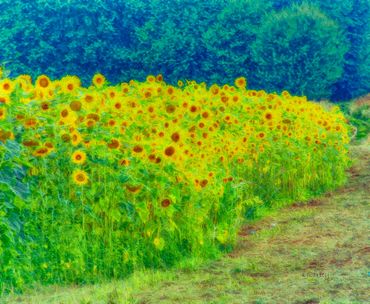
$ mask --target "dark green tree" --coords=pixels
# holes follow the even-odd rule
[[[134,73],[142,78],[149,73],[162,73],[165,77],[166,81],[175,82],[179,79],[194,79],[200,81],[209,81],[209,80],[215,66],[213,61],[208,55],[206,45],[202,38],[202,34],[206,31],[214,20],[216,13],[225,7],[227,1],[206,1],[176,0],[172,1],[158,0],[150,1],[148,8],[149,16],[144,24],[135,31],[138,42],[137,41],[136,61],[142,63],[142,70]]]
[[[316,0],[310,0],[309,3],[316,5],[320,8],[320,10],[333,19],[339,24],[344,31],[345,35],[349,42],[349,48],[345,55],[344,71],[342,77],[333,85],[332,92],[332,100],[348,100],[366,94],[370,91],[370,27],[369,23],[370,17],[370,0],[344,0],[338,1]],[[305,0],[270,0],[275,10],[280,10],[289,7],[294,4],[305,2]]]
[[[261,27],[258,32],[256,40],[252,47],[253,58],[256,65],[255,76],[260,88],[275,91],[288,90],[295,94],[304,94],[311,98],[317,99],[329,97],[331,93],[331,87],[341,76],[343,71],[344,55],[347,50],[347,43],[343,32],[336,22],[326,16],[318,8],[304,3],[303,5],[295,5],[280,12],[266,16]]]
[[[345,0],[332,2],[321,0],[316,0],[323,11],[337,21],[342,27],[349,42],[349,48],[345,56],[345,60],[343,76],[333,87],[333,99],[338,100],[348,100],[366,94],[370,91],[370,27],[369,23],[370,17],[370,0]]]
[[[209,74],[209,78],[212,82],[233,83],[234,79],[241,75],[247,76],[250,86],[255,85],[255,80],[253,72],[255,68],[251,53],[251,44],[255,41],[261,21],[266,12],[270,11],[272,6],[262,1],[247,0],[245,1],[232,1],[222,10],[218,13],[214,20],[206,30],[202,34],[202,38],[207,51],[207,59],[204,63],[204,70]]]

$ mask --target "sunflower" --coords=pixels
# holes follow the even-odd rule
[[[51,103],[48,101],[42,101],[40,105],[41,110],[44,111],[48,111],[50,109]]]
[[[119,140],[114,138],[110,140],[111,141],[107,143],[108,148],[111,149],[119,149],[121,145]]]
[[[51,81],[49,77],[45,75],[40,75],[36,80],[36,85],[35,83],[36,88],[43,90],[45,90],[49,89],[51,85]]]
[[[136,185],[132,184],[129,184],[125,185],[126,189],[130,192],[134,194],[138,194],[141,191],[142,187],[141,185],[137,184]]]
[[[166,108],[166,112],[169,114],[171,114],[175,112],[176,110],[176,106],[174,105],[167,105]]]
[[[128,83],[122,83],[121,86],[121,91],[123,94],[127,94],[130,90],[130,87]]]
[[[75,170],[73,173],[72,177],[73,181],[75,184],[80,186],[85,185],[88,183],[89,179],[88,175],[85,171],[81,170]]]
[[[218,85],[214,84],[210,87],[210,92],[214,95],[218,95],[220,91],[220,87],[219,89]]]
[[[31,128],[35,128],[37,126],[38,122],[35,118],[29,118],[24,121],[24,126],[26,129]]]
[[[95,97],[94,95],[90,93],[86,93],[82,98],[82,99],[84,102],[89,104],[94,102],[95,101]]]
[[[161,206],[164,208],[166,208],[170,206],[171,202],[171,200],[167,198],[163,199],[161,202]]]
[[[181,139],[181,137],[179,133],[180,132],[174,132],[171,136],[172,141],[177,142]]]
[[[133,148],[133,151],[137,153],[141,153],[143,151],[143,147],[139,145],[135,145]]]
[[[30,75],[26,74],[22,74],[18,76],[17,79],[18,80],[24,80],[26,82],[31,84],[32,82],[32,77]]]
[[[80,150],[78,150],[74,152],[71,157],[72,162],[76,164],[81,164],[85,163],[86,159],[86,153]]]
[[[267,111],[263,113],[263,120],[268,121],[274,120],[273,119],[274,117],[272,112],[271,111]]]
[[[59,83],[62,93],[71,93],[75,92],[75,90],[81,86],[81,82],[79,78],[76,76],[66,76],[62,78]]]
[[[9,94],[13,91],[14,87],[14,86],[13,82],[9,79],[6,78],[6,79],[0,81],[0,93],[5,94]]]
[[[100,88],[105,84],[106,80],[105,76],[100,73],[98,73],[94,75],[92,81],[94,85],[98,88]]]
[[[21,79],[19,75],[15,80],[14,83],[14,84],[19,86],[24,92],[29,92],[32,88],[32,80],[30,81],[28,81],[22,78]]]
[[[157,82],[162,82],[163,80],[163,78],[162,74],[159,74],[155,77]]]
[[[247,85],[247,82],[245,77],[240,77],[236,79],[235,82],[235,86],[241,89],[245,89]]]
[[[54,144],[50,142],[47,142],[43,145],[49,149],[49,152],[52,152],[54,149]]]
[[[60,111],[60,115],[61,121],[62,121],[64,125],[73,125],[76,121],[78,117],[76,113],[71,111],[70,112],[68,108],[64,108]]]
[[[73,146],[77,146],[80,142],[81,144],[82,138],[82,137],[80,133],[76,131],[74,131],[71,135],[71,142]]]
[[[175,148],[171,146],[169,146],[165,149],[164,154],[169,157],[173,155],[175,152]]]
[[[155,82],[156,78],[156,77],[152,75],[148,75],[146,79],[146,81],[151,83]]]
[[[36,147],[40,145],[41,144],[37,141],[33,140],[25,140],[21,143],[26,147]]]
[[[44,157],[49,153],[49,149],[46,147],[42,147],[37,149],[36,149],[33,154],[34,156],[39,157]]]
[[[107,93],[106,91],[108,97],[113,100],[118,96],[117,93],[116,89],[112,87],[110,87],[107,91]]]
[[[76,112],[80,111],[82,107],[82,103],[80,101],[76,100],[72,101],[69,105],[69,106],[71,110]]]
[[[256,135],[257,139],[262,139],[266,137],[266,133],[264,132],[260,132]]]
[[[169,96],[173,95],[175,91],[173,87],[171,86],[167,88],[166,92],[168,96]]]
[[[4,142],[9,139],[14,139],[14,134],[11,132],[4,130],[0,129],[0,141],[3,142]]]
[[[130,164],[130,160],[126,159],[120,159],[119,162],[118,162],[120,166],[129,166]]]
[[[96,121],[92,119],[88,119],[86,122],[86,127],[90,129],[94,127],[96,125]]]
[[[108,127],[112,127],[116,126],[117,123],[116,120],[112,119],[110,119],[107,124]]]

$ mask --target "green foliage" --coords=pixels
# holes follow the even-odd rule
[[[369,2],[365,0],[350,0],[331,2],[316,0],[308,1],[314,6],[306,6],[309,11],[294,18],[303,18],[300,23],[305,23],[310,18],[317,18],[316,28],[301,34],[301,40],[295,42],[295,48],[311,50],[308,41],[317,47],[316,55],[298,56],[292,51],[277,54],[288,68],[297,70],[297,78],[276,73],[275,66],[266,66],[260,48],[270,49],[272,45],[259,45],[257,53],[251,46],[258,35],[259,43],[271,41],[275,38],[268,32],[260,33],[260,26],[266,30],[272,21],[282,18],[281,11],[303,2],[299,0],[239,1],[178,1],[157,0],[153,1],[134,0],[120,1],[104,0],[96,1],[78,0],[62,1],[38,0],[33,1],[5,0],[0,2],[0,61],[8,61],[13,74],[26,73],[36,75],[45,73],[55,78],[68,74],[80,75],[86,85],[97,70],[103,73],[113,82],[126,81],[133,79],[143,80],[148,73],[162,73],[170,84],[181,78],[193,79],[210,83],[229,83],[241,74],[248,77],[252,88],[264,88],[259,75],[272,73],[277,83],[270,82],[272,90],[281,90],[289,78],[293,80],[285,89],[289,89],[295,84],[295,91],[322,99],[330,94],[337,100],[344,100],[367,93],[369,89],[369,30]],[[323,61],[324,65],[321,84],[318,91],[311,71]],[[343,51],[347,47],[340,37],[340,31],[334,23],[338,24],[351,44],[343,59]],[[337,61],[333,61],[332,50],[329,46],[334,40],[337,36],[338,50]],[[280,21],[281,32],[287,32],[295,27]],[[313,41],[319,32],[319,39],[331,38],[322,45]],[[329,59],[324,55],[329,50]],[[319,10],[328,17],[321,16]]]
[[[170,1],[156,0],[149,3],[147,9],[146,19],[142,26],[135,29],[137,41],[136,61],[141,62],[138,73],[139,78],[143,79],[149,73],[161,73],[173,83],[181,78],[206,80],[205,74],[206,70],[203,66],[207,61],[206,57],[205,46],[200,38],[200,34],[206,30],[211,22],[209,16],[218,10],[222,8],[222,1],[209,3],[200,1],[195,6],[193,1]],[[210,15],[203,16],[204,11],[208,11]]]
[[[355,101],[345,103],[341,103],[341,108],[345,114],[350,124],[356,128],[355,132],[356,139],[360,140],[368,137],[370,133],[370,101],[369,94]]]
[[[140,4],[133,1],[116,2],[110,1],[96,1],[92,6],[90,1],[85,0],[79,1],[74,0],[68,1],[49,1],[39,0],[27,2],[6,0],[1,2],[0,7],[1,13],[0,17],[1,31],[0,39],[2,58],[9,61],[9,66],[14,73],[28,73],[34,76],[43,73],[47,73],[54,77],[58,75],[70,74],[91,75],[99,70],[116,79],[115,75],[122,77],[131,77],[127,73],[130,69],[128,46],[132,43],[134,30],[137,23],[141,22],[140,18],[134,16]],[[126,16],[133,16],[131,19]]]
[[[333,98],[337,100],[349,100],[367,94],[370,90],[370,25],[368,21],[370,20],[370,2],[367,0],[347,0],[335,2],[330,2],[322,0],[318,0],[320,7],[342,27],[351,46],[345,56],[344,72],[341,78],[335,85],[333,89]]]
[[[201,35],[207,51],[205,65],[205,72],[209,75],[208,80],[215,82],[225,82],[232,83],[235,76],[246,75],[249,81],[250,87],[256,87],[258,84],[254,74],[256,68],[256,64],[252,57],[251,50],[251,45],[255,40],[261,24],[261,19],[265,13],[271,9],[269,4],[259,1],[248,0],[246,1],[234,1],[230,3],[223,10],[219,11],[215,17],[218,22],[212,22],[210,25]]]
[[[347,101],[353,98],[367,94],[370,90],[370,25],[368,21],[370,18],[370,2],[367,0],[345,0],[337,1],[315,0],[306,1],[302,0],[271,0],[274,9],[281,10],[291,6],[292,4],[310,3],[319,7],[322,12],[337,22],[344,31],[346,37],[349,42],[349,48],[345,55],[344,68],[342,76],[334,85],[332,89],[332,98],[335,100]]]
[[[258,82],[270,90],[276,90],[281,91],[286,89],[297,94],[306,94],[311,98],[317,99],[330,96],[330,87],[341,77],[343,64],[343,57],[347,49],[346,42],[339,27],[335,22],[324,15],[317,8],[307,5],[302,5],[286,9],[276,14],[266,16],[261,27],[258,32],[256,40],[252,47],[254,60],[258,68],[255,73]]]
[[[25,208],[25,204],[24,200],[29,196],[30,192],[29,187],[25,180],[26,174],[24,166],[20,165],[21,149],[20,145],[13,141],[8,140],[5,144],[0,141],[0,293],[5,288],[11,286],[18,287],[22,287],[25,282],[32,277],[29,257],[31,250],[29,237],[25,233],[24,223],[22,214]]]

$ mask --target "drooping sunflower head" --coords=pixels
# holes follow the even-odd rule
[[[107,143],[108,148],[111,149],[119,149],[121,145],[119,140],[114,138],[113,137],[110,141],[110,142]]]
[[[37,149],[36,149],[33,154],[34,156],[39,157],[44,157],[49,153],[49,149],[46,147],[42,147]]]
[[[74,131],[71,135],[71,142],[73,146],[76,146],[81,143],[82,139],[82,138],[81,134],[77,131]]]
[[[142,189],[142,186],[139,184],[128,184],[124,186],[127,188],[125,189],[131,193],[135,194],[139,193]]]
[[[10,104],[10,99],[9,95],[0,95],[0,105],[3,104]]]

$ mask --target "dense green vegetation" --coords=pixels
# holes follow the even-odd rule
[[[0,295],[19,292],[38,285],[99,283],[114,279],[124,279],[145,269],[177,269],[193,261],[200,263],[232,251],[245,221],[255,221],[297,201],[306,201],[344,185],[349,164],[349,143],[359,139],[368,143],[370,130],[370,0],[345,0],[332,3],[322,0],[222,0],[216,1],[192,0],[33,0],[2,0],[0,4]],[[293,256],[280,264],[278,268],[305,269]],[[361,203],[366,191],[356,176],[356,185]],[[365,147],[358,159],[365,164],[368,160]],[[261,257],[251,268],[265,267]],[[348,101],[336,105],[330,101]],[[369,176],[359,170],[364,180]],[[236,268],[230,272],[234,275],[240,271]],[[348,211],[343,203],[343,215]]]
[[[353,137],[356,137],[356,139],[362,139],[368,137],[370,133],[370,94],[365,96],[354,101],[350,103],[341,103],[340,105],[343,112],[345,113],[349,123],[354,127],[354,133]]]
[[[340,78],[343,72],[344,56],[347,50],[345,39],[339,25],[325,15],[318,9],[313,6],[302,5],[289,8],[265,18],[264,22],[259,29],[253,47],[253,57],[257,67],[255,76],[258,83],[263,83],[266,87],[281,90],[286,89],[301,95],[305,94],[313,98],[319,99],[325,97],[330,97],[330,86]]]
[[[194,79],[198,81],[229,83],[236,77],[243,75],[248,76],[250,88],[280,91],[287,86],[295,94],[304,94],[316,99],[331,97],[336,100],[347,100],[367,93],[370,89],[369,22],[369,0],[347,0],[331,2],[320,0],[302,1],[298,0],[236,1],[197,1],[133,0],[121,1],[105,0],[97,1],[78,0],[62,1],[40,0],[30,1],[14,0],[5,0],[0,2],[0,61],[5,61],[14,75],[21,73],[36,75],[45,73],[57,78],[67,74],[77,74],[87,82],[96,71],[103,72],[113,82],[144,78],[149,73],[162,73],[171,84],[180,79]],[[281,53],[275,58],[270,51],[276,47]],[[270,31],[274,24],[280,24],[274,31]]]

